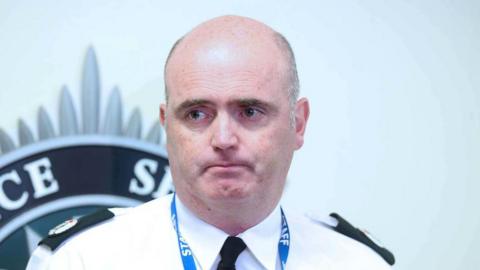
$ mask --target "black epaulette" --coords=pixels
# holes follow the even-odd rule
[[[45,245],[54,251],[64,242],[69,238],[78,233],[88,228],[101,222],[105,221],[114,217],[113,213],[107,209],[102,209],[92,214],[84,216],[78,219],[71,219],[64,222],[58,225],[49,231],[48,236],[39,242],[39,245]]]
[[[358,241],[364,244],[373,250],[383,258],[389,265],[394,265],[395,261],[394,255],[388,250],[384,247],[376,243],[368,233],[368,232],[358,229],[352,225],[342,217],[336,213],[331,213],[330,216],[338,221],[338,223],[333,229],[338,232],[349,237]]]

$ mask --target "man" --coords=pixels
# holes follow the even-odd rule
[[[166,130],[169,160],[176,193],[129,210],[117,212],[114,218],[104,217],[97,219],[104,221],[69,238],[55,235],[45,240],[30,260],[29,269],[280,269],[389,269],[388,264],[370,248],[359,242],[336,232],[327,226],[282,210],[278,204],[284,188],[287,174],[294,152],[302,146],[309,113],[309,104],[306,98],[298,99],[298,81],[293,54],[287,40],[266,25],[248,18],[233,16],[223,16],[201,24],[177,42],[169,55],[165,68],[166,103],[160,106],[160,119]],[[99,222],[85,220],[86,227]],[[343,222],[340,217],[336,222]]]

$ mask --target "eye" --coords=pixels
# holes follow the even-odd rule
[[[259,117],[263,114],[263,112],[257,108],[253,107],[244,107],[242,111],[242,116],[248,119],[255,119]]]
[[[207,114],[205,112],[198,110],[192,110],[187,113],[187,119],[195,121],[199,121],[204,119],[207,118]]]
[[[244,114],[245,116],[250,118],[255,116],[258,112],[257,110],[251,107],[248,107],[244,109]]]

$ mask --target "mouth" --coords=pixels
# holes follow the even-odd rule
[[[248,164],[244,163],[225,163],[219,162],[221,163],[214,163],[210,164],[205,167],[205,172],[207,172],[213,174],[217,176],[229,177],[237,175],[246,171],[252,170],[251,169],[251,168]]]
[[[242,164],[213,164],[206,167],[206,170],[213,169],[226,169],[224,170],[233,169],[249,168],[246,165]]]

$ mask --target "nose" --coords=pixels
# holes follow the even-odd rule
[[[211,143],[212,147],[216,150],[225,150],[237,147],[238,142],[238,138],[236,132],[236,126],[234,120],[231,119],[229,115],[218,114],[212,126],[213,131],[212,132]]]

